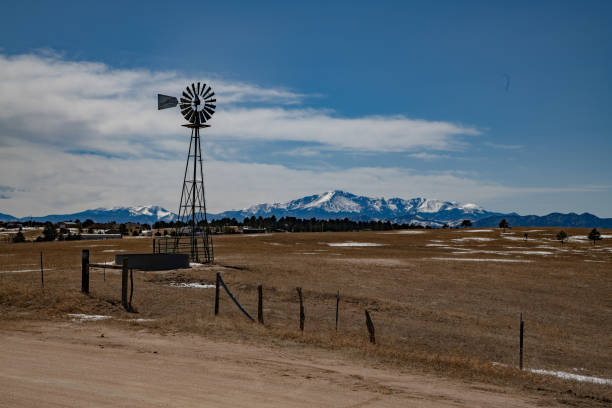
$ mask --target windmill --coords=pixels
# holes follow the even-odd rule
[[[191,129],[191,136],[180,201],[176,232],[175,237],[167,238],[163,244],[161,240],[154,244],[154,252],[175,253],[183,253],[188,252],[192,261],[210,263],[214,260],[213,244],[207,220],[201,146],[200,141],[200,129],[211,127],[207,123],[211,118],[216,108],[215,94],[210,86],[198,82],[186,87],[179,100],[176,97],[158,94],[158,110],[173,108],[178,105],[183,116],[189,123],[181,125]]]

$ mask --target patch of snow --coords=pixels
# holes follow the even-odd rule
[[[152,322],[156,320],[157,319],[143,318],[138,318],[136,319],[124,319],[124,321],[126,321],[140,323]]]
[[[426,231],[418,230],[400,230],[398,231],[393,232],[389,232],[377,233],[380,234],[402,234],[413,235],[424,234],[425,232]]]
[[[188,288],[205,289],[209,289],[214,288],[217,286],[213,284],[192,283],[183,283],[173,282],[169,284],[169,286],[181,288]]]
[[[119,249],[111,249],[107,250],[103,250],[102,252],[108,253],[115,252],[124,252],[127,250]]]
[[[454,241],[459,242],[464,241],[490,241],[494,240],[492,238],[482,237],[465,237],[461,238],[456,238],[451,240]]]
[[[542,245],[540,246],[538,246],[535,248],[548,249],[560,251],[567,251],[567,249],[559,247],[555,247]]]
[[[600,263],[605,263],[605,261],[597,260],[584,260],[584,262]]]
[[[543,375],[547,375],[569,380],[573,380],[581,382],[589,382],[599,384],[608,385],[612,385],[612,380],[598,377],[580,375],[561,371],[557,371],[537,369],[529,369],[530,372]]]
[[[481,233],[479,232],[493,232],[493,230],[491,229],[479,229],[471,230],[467,229],[465,230],[459,230],[462,232]]]
[[[202,263],[190,262],[189,265],[191,267],[196,267],[203,266],[203,264]]]
[[[501,251],[487,250],[479,250],[461,249],[461,251],[450,252],[453,254],[470,254],[483,253],[488,254],[503,255],[508,256],[506,255],[511,255],[514,253],[512,252]]]
[[[516,241],[524,241],[524,237],[508,236],[503,236],[504,240],[505,239]]]
[[[567,239],[568,242],[579,242],[588,241],[588,237],[584,236],[572,236]]]
[[[112,316],[100,315],[78,314],[68,314],[68,315],[72,320],[73,321],[79,322],[88,321],[97,321],[101,320],[110,319],[111,317]]]
[[[2,273],[19,273],[36,272],[40,272],[40,267],[39,269],[35,269],[17,270],[12,270],[0,271],[0,275]],[[53,270],[52,268],[44,268],[44,271],[48,271]]]
[[[343,243],[327,243],[328,246],[337,247],[371,247],[384,246],[385,244],[374,243],[360,242],[345,242]]]
[[[494,262],[515,263],[530,263],[534,261],[528,260],[505,259],[487,258],[452,258],[436,257],[431,258],[425,258],[431,260],[452,261],[456,261],[479,262]]]
[[[537,229],[533,229],[535,230],[528,230],[524,232],[530,233],[535,232],[540,232],[545,230]]]
[[[550,255],[554,253],[547,251],[513,251],[512,254],[516,254],[535,255]]]
[[[446,245],[445,244],[437,243],[431,243],[429,244],[424,245],[427,247],[446,247]]]

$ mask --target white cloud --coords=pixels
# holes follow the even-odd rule
[[[65,150],[94,151],[116,154],[129,154],[145,157],[154,152],[178,153],[183,150],[184,130],[179,127],[183,120],[176,109],[156,111],[156,92],[177,95],[190,80],[175,72],[154,72],[143,70],[113,69],[101,63],[66,61],[57,56],[30,55],[0,56],[0,128],[2,144],[12,144],[24,140],[51,145]],[[403,116],[372,116],[353,118],[337,117],[332,111],[296,107],[307,96],[284,89],[264,88],[250,84],[215,79],[210,81],[218,96],[218,110],[207,133],[210,137],[228,140],[293,141],[318,143],[334,149],[362,150],[383,152],[419,149],[453,150],[462,147],[461,137],[480,134],[476,128],[445,122],[438,122],[407,118]]]
[[[4,200],[3,212],[17,216],[42,215],[52,212],[71,212],[100,207],[158,204],[176,212],[184,168],[184,159],[160,160],[144,158],[128,160],[98,156],[78,155],[48,150],[41,146],[31,145],[25,149],[21,147],[7,147],[0,150],[0,185],[27,186],[20,189],[11,189],[11,200]],[[371,167],[357,167],[348,169],[319,171],[290,169],[284,166],[233,161],[205,161],[207,204],[211,212],[242,208],[258,203],[290,200],[305,195],[339,188],[358,194],[377,196],[410,198],[420,196],[469,202],[481,202],[488,199],[526,194],[554,192],[600,191],[607,186],[589,186],[577,188],[515,188],[472,178],[457,172],[442,172],[420,173],[411,169]]]
[[[415,158],[427,161],[430,161],[440,159],[445,159],[450,157],[451,156],[424,152],[418,152],[420,153],[415,153],[409,154],[409,157]]]

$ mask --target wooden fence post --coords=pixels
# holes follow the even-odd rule
[[[133,273],[133,269],[130,268],[130,289],[129,306],[129,310],[132,311],[132,303],[134,288]]]
[[[82,252],[82,286],[81,291],[86,294],[89,294],[89,250],[85,249]]]
[[[124,257],[122,265],[122,280],[121,301],[122,305],[126,311],[127,309],[128,311],[127,289],[128,283],[128,259]]]
[[[524,341],[523,343],[524,335],[524,323],[521,311],[520,318],[520,347],[519,364],[520,370],[523,370],[523,347]]]
[[[375,329],[369,313],[367,309],[365,310],[366,324],[367,328],[369,332],[370,340],[371,344],[376,344],[375,335]]]
[[[43,260],[43,254],[41,250],[40,255],[40,262],[41,280],[41,285],[44,290],[44,277]]]
[[[335,330],[338,331],[339,310],[339,301],[340,299],[339,290],[338,290],[336,298],[336,306],[335,325]]]
[[[300,329],[303,333],[304,329],[304,326],[305,316],[303,304],[302,289],[301,287],[297,287],[296,289],[298,293],[300,305]]]
[[[258,286],[258,321],[260,324],[264,324],[263,309],[263,289],[261,284],[259,285]]]
[[[219,311],[219,293],[220,279],[220,275],[218,272],[216,275],[215,300],[214,311],[215,316],[218,315]]]

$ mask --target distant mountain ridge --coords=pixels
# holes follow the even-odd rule
[[[500,214],[487,211],[475,204],[462,204],[451,201],[434,200],[423,198],[415,198],[407,200],[399,198],[372,198],[364,196],[359,196],[339,190],[304,197],[284,203],[260,204],[240,210],[229,211],[209,216],[213,219],[228,218],[234,218],[241,220],[246,217],[292,217],[308,219],[313,218],[323,219],[346,218],[356,221],[383,220],[401,224],[401,223],[436,226],[441,226],[445,224],[453,225],[459,223],[464,219],[475,220]]]
[[[475,204],[419,198],[406,199],[396,198],[374,198],[356,195],[339,190],[334,190],[301,198],[283,203],[259,204],[240,210],[227,211],[217,214],[209,214],[209,219],[235,218],[238,222],[247,217],[285,217],[329,219],[347,218],[356,221],[380,220],[401,224],[413,224],[425,226],[441,227],[445,224],[452,226],[458,225],[465,219],[469,219],[475,227],[496,227],[501,219],[506,219],[511,226],[546,226],[600,228],[612,228],[612,218],[603,219],[588,213],[579,214],[571,213],[567,214],[553,213],[543,216],[530,215],[522,216],[515,213],[505,214],[488,211]],[[160,206],[140,206],[138,207],[116,207],[109,209],[99,208],[71,214],[59,214],[40,217],[29,217],[17,218],[7,214],[0,213],[0,221],[45,221],[58,222],[78,219],[82,221],[90,219],[96,222],[139,223],[153,224],[158,221],[172,222],[178,218],[176,214]]]
[[[164,221],[168,222],[175,221],[177,217],[174,213],[159,206],[139,206],[137,207],[115,207],[110,209],[100,208],[69,214],[56,214],[38,217],[29,217],[17,218],[10,216],[4,219],[3,214],[0,214],[0,220],[11,221],[19,221],[24,222],[29,220],[43,222],[49,221],[54,223],[71,220],[73,221],[77,219],[84,221],[89,218],[95,222],[104,223],[110,222],[125,223],[130,222],[143,224],[144,223],[152,224],[158,221]]]

